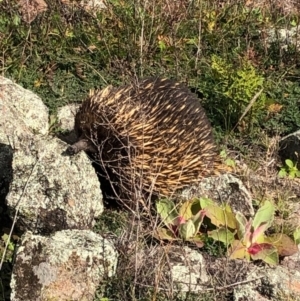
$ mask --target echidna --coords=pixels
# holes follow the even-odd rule
[[[219,166],[216,147],[213,139],[211,126],[197,97],[181,84],[169,79],[150,78],[142,80],[138,83],[116,88],[110,86],[97,92],[83,102],[75,118],[75,129],[78,136],[78,141],[67,149],[70,155],[85,150],[95,154],[98,163],[112,174],[117,175],[118,181],[118,186],[127,191],[139,190],[151,194],[169,197],[177,190],[200,181],[204,177],[211,175],[217,172]]]

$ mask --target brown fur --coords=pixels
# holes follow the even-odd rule
[[[170,197],[177,190],[197,182],[204,177],[217,173],[220,165],[218,161],[216,148],[212,134],[212,129],[198,98],[182,85],[171,80],[150,78],[141,81],[135,85],[128,85],[118,88],[109,87],[96,93],[84,101],[75,118],[75,128],[79,138],[78,142],[69,148],[69,153],[76,153],[82,149],[96,152],[99,164],[118,177],[118,186],[128,191],[138,190]],[[86,141],[90,141],[88,147]]]

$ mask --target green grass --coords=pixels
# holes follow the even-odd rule
[[[271,133],[287,134],[299,127],[299,72],[296,66],[299,59],[299,51],[291,45],[284,52],[276,39],[266,48],[266,41],[261,33],[271,27],[289,27],[297,25],[294,17],[287,15],[283,16],[274,9],[253,9],[246,7],[244,1],[229,1],[221,8],[216,1],[178,1],[177,6],[172,2],[164,1],[141,3],[132,0],[126,1],[107,1],[107,9],[100,11],[95,14],[78,9],[71,9],[57,1],[52,1],[51,9],[40,15],[30,24],[25,23],[17,10],[16,1],[0,1],[0,22],[2,58],[1,73],[40,95],[52,113],[65,104],[80,101],[85,97],[90,89],[100,88],[110,84],[118,85],[129,81],[136,77],[157,75],[175,78],[186,83],[202,96],[202,101],[214,126],[221,136],[235,128],[237,133],[236,124],[254,95],[263,87],[263,92],[244,118],[248,134],[260,127]],[[283,104],[282,110],[270,118],[268,108],[269,104]]]

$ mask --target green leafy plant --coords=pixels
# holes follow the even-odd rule
[[[252,222],[251,218],[248,221],[241,213],[237,213],[236,217],[237,221],[237,238],[232,243],[228,251],[230,258],[245,258],[249,260],[250,258],[254,260],[259,259],[264,261],[270,264],[278,264],[278,253],[276,247],[270,243],[265,242],[265,232],[271,225],[273,221],[274,215],[274,207],[268,200],[257,212]]]
[[[201,226],[203,222],[204,217],[206,217],[211,221],[209,222],[218,228],[208,232],[208,237],[212,237],[213,239],[221,241],[228,245],[232,239],[232,233],[229,229],[236,229],[236,219],[229,206],[226,205],[222,208],[209,199],[205,198],[201,198],[193,201],[187,201],[177,208],[172,201],[165,199],[161,200],[156,204],[157,210],[167,228],[157,228],[157,236],[162,239],[177,240],[182,240],[196,242],[199,246],[203,246],[204,233],[199,232]]]
[[[177,208],[173,202],[166,199],[160,200],[156,205],[159,214],[167,228],[159,227],[155,235],[157,238],[167,240],[182,240],[195,243],[199,247],[203,247],[205,239],[207,237],[225,244],[229,258],[234,259],[261,260],[269,264],[278,264],[279,255],[286,256],[297,252],[297,248],[293,240],[286,235],[281,233],[276,233],[270,236],[266,236],[266,232],[272,224],[275,210],[274,205],[269,201],[265,201],[264,205],[260,207],[253,219],[247,219],[242,213],[238,212],[234,214],[228,205],[220,206],[216,204],[211,200],[206,198],[201,198],[193,201],[187,201]],[[207,231],[201,231],[201,227],[205,221],[204,218],[208,218]],[[298,238],[299,234],[295,232]]]
[[[230,130],[234,127],[246,110],[249,110],[248,119],[249,124],[252,125],[256,119],[258,114],[265,106],[267,96],[263,91],[255,100],[255,95],[262,89],[264,88],[264,77],[258,73],[250,61],[243,59],[238,61],[235,66],[228,60],[216,55],[212,55],[211,60],[211,66],[215,83],[215,92],[218,96],[219,108],[223,111],[223,115],[225,119],[225,124],[228,130]]]
[[[179,210],[171,200],[163,199],[156,203],[157,211],[162,219],[167,228],[158,228],[157,231],[156,236],[161,239],[174,240],[178,240],[191,241],[196,243],[199,247],[203,245],[201,234],[200,235],[199,230],[204,218],[205,212],[200,208],[199,203],[195,202],[191,202],[187,201],[181,206]]]
[[[281,168],[278,174],[279,177],[287,177],[287,176],[292,179],[300,177],[300,171],[297,167],[297,165],[293,163],[294,162],[289,159],[286,159],[285,162],[285,166],[281,167]]]
[[[299,244],[300,242],[300,227],[298,227],[294,232],[293,234],[294,238],[296,244]]]
[[[4,253],[6,243],[9,242],[6,250],[5,257],[4,261],[8,262],[12,262],[12,260],[14,252],[15,247],[15,243],[11,241],[8,242],[8,240],[9,238],[8,234],[3,234],[1,237],[0,254],[1,258],[3,255],[3,251]]]

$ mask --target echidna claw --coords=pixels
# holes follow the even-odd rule
[[[70,156],[72,156],[76,154],[77,152],[76,151],[76,147],[75,147],[73,145],[69,146],[66,150],[66,154]]]

